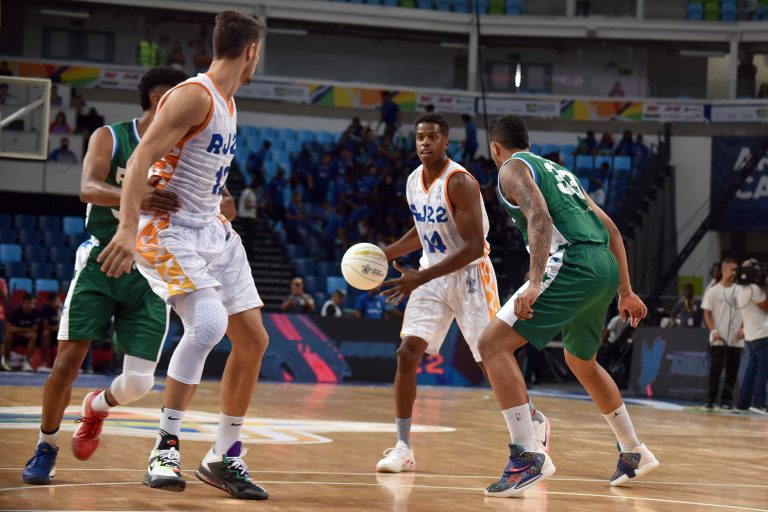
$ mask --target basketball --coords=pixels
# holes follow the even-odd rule
[[[346,252],[342,259],[341,266],[342,274],[347,283],[356,288],[362,290],[369,290],[380,286],[387,274],[388,270],[388,263],[385,255],[381,248],[375,245],[368,243],[359,243],[349,248]]]

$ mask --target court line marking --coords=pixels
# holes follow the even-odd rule
[[[600,494],[550,491],[538,491],[530,490],[525,492],[533,494],[572,496],[603,498],[622,500],[633,500],[662,503],[696,506],[734,510],[742,510],[752,512],[768,512],[768,509],[762,509],[732,505],[719,504],[657,498],[609,495]],[[0,488],[0,492],[39,489],[49,489],[59,487],[79,487],[121,485],[143,485],[143,482],[133,481],[131,482],[111,482],[89,483],[30,486],[23,486],[7,488]],[[297,481],[275,481],[266,480],[258,482],[263,484],[286,485],[321,485],[344,486],[365,486],[386,487],[386,485],[378,483],[331,482],[327,481],[319,482]],[[482,491],[484,488],[448,486],[437,486],[409,484],[391,484],[392,487],[445,490]],[[191,481],[186,484],[201,484],[204,482]]]
[[[759,489],[768,488],[768,485],[754,484],[697,482],[680,482],[640,480],[631,482],[635,485],[642,484],[711,487],[732,487],[755,488]],[[337,472],[315,471],[269,470],[257,470],[248,468],[249,473],[270,474],[293,474],[316,475],[343,476],[379,476],[386,475],[386,473],[368,472]],[[56,468],[57,472],[67,471],[76,472],[91,471],[112,472],[145,472],[145,469],[125,468]],[[499,475],[493,476],[471,475],[452,475],[416,473],[419,478],[445,478],[497,480]],[[573,477],[548,477],[549,481],[608,483],[608,479],[592,479]],[[21,471],[25,468],[18,468],[0,467],[0,471]],[[196,470],[184,470],[181,472],[192,474]]]

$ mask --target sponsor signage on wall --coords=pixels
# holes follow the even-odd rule
[[[768,102],[763,104],[743,105],[739,104],[727,105],[712,105],[710,117],[712,122],[768,122]]]
[[[551,101],[547,100],[524,100],[510,99],[490,98],[484,101],[478,100],[477,110],[481,114],[485,105],[488,115],[498,115],[515,114],[526,117],[549,118],[558,118],[560,115],[560,102],[555,100]]]
[[[705,115],[705,108],[703,104],[673,103],[645,103],[643,110],[643,120],[647,121],[668,122],[702,122],[706,120]]]
[[[421,112],[426,111],[427,105],[434,105],[435,111],[444,113],[467,114],[474,115],[475,111],[475,103],[476,101],[474,97],[445,95],[439,94],[418,94],[417,99],[416,109]]]

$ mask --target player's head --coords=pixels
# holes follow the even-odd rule
[[[250,83],[260,59],[261,41],[266,34],[266,25],[261,21],[251,16],[234,11],[223,11],[216,16],[213,34],[213,46],[214,60],[226,60],[238,64],[241,69],[240,82],[244,85]]]
[[[425,113],[417,118],[414,125],[415,129],[416,148],[419,158],[424,165],[430,165],[434,163],[443,161],[447,156],[449,125],[448,121],[442,116],[436,113]]]
[[[30,293],[24,293],[22,301],[22,309],[26,314],[34,310],[36,304],[35,296]]]
[[[144,111],[155,111],[160,100],[167,91],[182,82],[188,78],[184,72],[168,67],[157,67],[148,70],[140,80],[138,88],[140,104]]]
[[[488,135],[490,139],[490,149],[492,158],[499,168],[509,156],[516,151],[527,150],[530,146],[528,133],[526,124],[522,117],[514,114],[510,114],[498,118],[492,121],[488,129]]]

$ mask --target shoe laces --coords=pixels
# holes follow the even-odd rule
[[[93,433],[99,426],[103,422],[103,418],[85,416],[74,420],[75,423],[79,423],[84,425],[88,429],[89,433]]]
[[[228,469],[235,471],[242,477],[248,479],[250,478],[247,469],[247,464],[243,461],[242,456],[233,457],[225,456],[225,460],[228,465]]]
[[[165,466],[180,467],[180,452],[173,447],[162,450],[158,450],[157,458],[161,465]]]
[[[384,451],[383,456],[393,458],[397,456],[404,456],[410,448],[405,444],[399,444],[394,447],[389,448]]]

